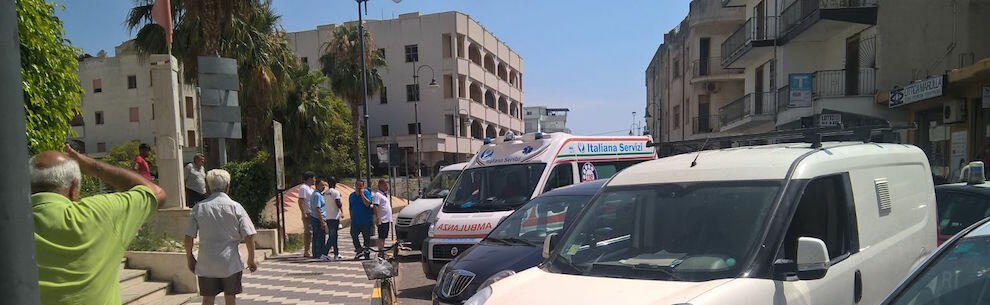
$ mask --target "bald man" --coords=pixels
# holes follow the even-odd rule
[[[67,145],[64,153],[53,151],[43,152],[30,159],[30,172],[32,211],[34,221],[41,304],[120,304],[119,277],[119,265],[126,249],[142,224],[166,197],[162,189],[139,174],[128,169],[115,167],[80,154]],[[80,187],[83,174],[96,177],[120,192],[80,198]]]

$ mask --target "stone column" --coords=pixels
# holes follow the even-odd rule
[[[158,183],[165,191],[168,196],[166,202],[159,203],[159,209],[185,209],[184,176],[181,152],[181,147],[184,137],[181,125],[177,59],[165,54],[150,55],[152,77],[156,86],[153,86],[153,94],[156,111],[155,126],[155,137],[156,141],[155,150],[159,174]]]

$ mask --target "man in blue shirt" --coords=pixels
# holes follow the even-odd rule
[[[312,208],[309,219],[312,230],[312,251],[313,257],[317,257],[324,260],[328,260],[326,256],[326,234],[328,230],[327,224],[323,220],[325,213],[326,202],[322,194],[325,184],[321,178],[316,184],[316,188],[309,197],[309,203]]]
[[[349,196],[349,205],[351,216],[351,228],[350,232],[356,253],[355,259],[363,258],[370,259],[370,252],[367,247],[370,247],[370,236],[372,231],[373,221],[373,215],[371,205],[371,194],[370,190],[365,188],[365,183],[359,177],[355,183],[355,191]],[[359,240],[359,235],[363,235],[363,247]],[[364,196],[358,196],[359,193]]]

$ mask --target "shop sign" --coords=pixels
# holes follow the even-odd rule
[[[942,96],[944,92],[944,76],[940,75],[920,81],[914,82],[903,87],[894,87],[890,92],[889,108],[894,108],[920,101]]]
[[[793,73],[789,75],[789,94],[788,107],[792,108],[801,107],[810,107],[812,102],[813,81],[813,75],[810,73]]]
[[[819,127],[840,127],[842,119],[841,114],[837,114],[833,113],[834,114],[821,114],[819,120]]]

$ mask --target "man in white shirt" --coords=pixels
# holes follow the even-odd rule
[[[332,249],[334,254],[333,259],[336,260],[340,260],[338,241],[338,231],[340,223],[340,214],[342,205],[340,192],[335,189],[338,180],[334,177],[330,177],[326,183],[323,194],[326,201],[326,205],[324,219],[328,229],[327,250]]]
[[[193,162],[188,163],[185,167],[185,183],[186,203],[188,207],[192,207],[197,203],[206,198],[206,190],[205,177],[206,173],[205,168],[205,158],[202,154],[196,153],[193,158]]]
[[[203,304],[214,305],[215,298],[220,292],[224,292],[225,304],[235,304],[235,295],[242,292],[241,278],[244,267],[237,247],[243,239],[248,249],[247,267],[253,272],[257,270],[257,263],[255,259],[255,246],[253,240],[256,230],[247,213],[242,206],[227,195],[230,188],[230,174],[223,169],[213,169],[206,174],[207,187],[212,193],[209,197],[194,206],[185,230],[184,246],[186,251],[188,268],[198,276],[200,294],[203,298]],[[198,234],[200,241],[198,259],[193,254],[193,243]]]
[[[316,241],[312,239],[312,235],[313,229],[322,229],[320,228],[312,228],[311,225],[310,216],[312,209],[310,202],[310,198],[314,191],[314,187],[316,183],[316,174],[310,171],[306,171],[303,175],[304,182],[300,185],[298,193],[298,204],[301,211],[301,217],[303,232],[304,257],[320,258],[311,251],[315,248]]]
[[[392,219],[392,207],[390,201],[389,190],[390,188],[388,180],[384,179],[378,179],[378,190],[372,195],[372,204],[375,214],[374,220],[377,228],[378,244],[379,250],[383,249],[390,230]]]

